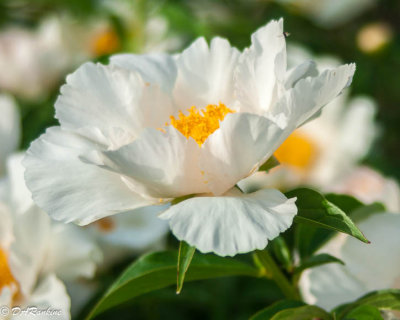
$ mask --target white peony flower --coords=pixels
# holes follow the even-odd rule
[[[71,64],[71,58],[63,40],[61,25],[59,20],[53,17],[44,20],[36,30],[31,30],[15,27],[10,27],[0,33],[0,67],[2,71],[0,75],[0,88],[13,93],[24,98],[33,99],[40,97],[50,88],[55,86],[60,77],[67,69]]]
[[[378,129],[375,123],[376,104],[372,99],[365,96],[360,96],[350,99],[344,93],[325,107],[320,117],[295,130],[283,143],[274,154],[281,165],[275,168],[268,173],[259,172],[241,182],[239,186],[244,190],[256,190],[264,187],[280,187],[287,189],[300,185],[310,185],[321,189],[326,192],[336,191],[335,185],[345,179],[356,169],[360,162],[368,153],[378,133]],[[288,57],[289,65],[294,66],[301,61],[312,58],[311,54],[303,48],[297,45],[289,45],[289,53]],[[332,68],[341,64],[338,60],[327,56],[314,58],[318,65],[324,68]]]
[[[124,29],[125,38],[125,45],[134,52],[146,53],[149,52],[168,52],[176,50],[182,47],[183,41],[180,36],[174,35],[170,27],[167,19],[163,16],[159,14],[159,3],[150,3],[145,8],[136,2],[120,0],[105,0],[101,2],[103,10],[118,18]],[[96,39],[109,39],[109,43],[114,43],[112,33],[108,33],[107,36],[104,32],[103,36]],[[104,47],[98,41],[99,48]],[[115,37],[119,35],[114,32]],[[108,50],[107,53],[113,53]]]
[[[400,214],[378,213],[357,224],[371,242],[368,246],[347,235],[339,234],[320,249],[319,253],[327,253],[339,258],[346,264],[328,264],[305,271],[300,281],[300,287],[306,303],[315,304],[327,309],[355,300],[371,291],[390,288],[400,288],[400,272],[399,268],[400,260]]]
[[[23,176],[24,169],[21,164],[23,154],[12,156],[8,162],[7,189],[1,191],[8,191],[0,197],[9,201],[0,202],[1,225],[0,230],[0,306],[25,308],[31,305],[40,309],[47,308],[61,310],[61,315],[56,317],[41,315],[41,319],[70,319],[69,311],[71,302],[62,281],[72,281],[82,277],[93,277],[96,265],[101,258],[101,253],[90,238],[81,231],[77,226],[63,224],[51,221],[47,214],[34,205],[29,192],[24,185]],[[9,319],[14,318],[11,313],[7,315],[2,313],[0,319]]]
[[[277,190],[267,189],[248,194],[241,193],[235,186],[237,182],[255,172],[293,131],[315,114],[350,84],[355,68],[354,64],[343,66],[315,75],[313,62],[306,62],[292,70],[286,71],[286,51],[282,20],[273,21],[253,34],[251,46],[241,53],[224,39],[214,37],[209,47],[202,37],[177,56],[159,54],[141,55],[119,55],[112,57],[110,65],[86,63],[68,77],[55,106],[60,126],[51,128],[31,145],[24,163],[27,168],[25,178],[36,203],[58,220],[84,225],[107,216],[141,207],[167,203],[174,199],[185,200],[170,207],[159,218],[169,220],[171,230],[179,240],[184,240],[202,252],[214,252],[222,256],[263,249],[268,241],[289,227],[297,210],[293,199],[288,199]]]
[[[5,94],[0,94],[0,115],[1,113],[0,122],[0,177],[5,173],[6,160],[9,155],[17,149],[20,139],[20,117],[17,105],[12,97]]]

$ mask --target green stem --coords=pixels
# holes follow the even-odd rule
[[[275,281],[275,282],[281,290],[282,292],[288,299],[301,300],[300,295],[296,288],[292,286],[288,279],[282,272],[276,263],[266,249],[261,251],[256,251],[255,254],[257,259],[263,267],[264,267],[268,277]]]

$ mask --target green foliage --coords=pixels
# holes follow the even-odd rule
[[[326,199],[337,206],[349,215],[353,221],[358,222],[363,220],[374,214],[379,213],[386,211],[384,204],[377,202],[367,205],[363,204],[362,202],[355,198],[349,195],[341,194],[337,194],[331,193],[325,195]]]
[[[333,320],[332,316],[324,310],[316,306],[306,305],[307,306],[302,306],[294,308],[283,310],[275,314],[270,320],[308,320],[312,319],[327,320]]]
[[[271,246],[275,256],[278,260],[284,267],[286,271],[291,272],[293,268],[293,261],[292,256],[290,250],[283,237],[279,236],[271,241],[270,246]]]
[[[348,234],[364,242],[368,243],[368,241],[349,217],[341,209],[330,202],[321,194],[311,189],[304,188],[300,188],[287,192],[286,195],[291,198],[296,196],[297,198],[296,204],[298,208],[298,213],[295,219],[296,222],[315,226]]]
[[[345,263],[341,260],[328,254],[318,254],[302,261],[301,265],[295,268],[293,273],[296,275],[300,275],[306,269],[315,267],[330,263],[339,263],[343,265]]]
[[[325,229],[308,224],[299,224],[296,228],[296,245],[301,258],[308,258],[330,239],[336,233],[332,230]],[[347,195],[330,193],[330,194],[325,195],[326,200],[343,211],[352,221],[357,222],[361,221],[369,217],[370,215],[380,213],[385,211],[384,205],[378,202],[373,203],[369,205],[364,204],[352,196]]]
[[[152,253],[141,257],[127,268],[123,273],[113,284],[93,309],[87,319],[91,319],[95,316],[109,309],[132,299],[138,296],[176,283],[176,276],[178,256],[178,251],[166,251],[164,252]],[[204,255],[200,254],[193,257],[190,268],[186,274],[185,280],[187,281],[240,275],[258,277],[260,272],[255,268],[249,265],[231,258],[224,258],[213,255]]]
[[[304,306],[306,304],[302,302],[294,300],[284,300],[282,301],[276,302],[276,303],[261,310],[252,316],[249,320],[264,320],[271,319],[274,315],[283,310],[288,309]]]
[[[178,294],[180,293],[182,289],[185,276],[186,273],[192,260],[193,256],[195,252],[195,247],[192,247],[185,242],[181,240],[180,244],[178,256],[177,275],[177,288],[176,293]]]
[[[358,309],[362,306],[365,307],[370,307],[375,308],[381,310],[400,310],[400,290],[396,289],[391,289],[385,290],[371,292],[364,296],[354,302],[337,307],[331,312],[336,315],[336,319],[340,320],[343,319],[351,319],[350,316],[355,314],[364,312],[367,309],[365,308]]]
[[[344,320],[383,320],[383,318],[379,310],[375,307],[368,305],[362,305],[358,307],[357,307],[347,314]]]

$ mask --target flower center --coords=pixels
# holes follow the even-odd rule
[[[94,224],[101,232],[106,233],[112,232],[112,231],[116,228],[115,223],[110,217],[106,217],[94,222]]]
[[[91,50],[93,54],[97,57],[116,52],[120,47],[120,42],[118,36],[114,30],[110,29],[106,29],[102,31],[95,35],[92,41]]]
[[[275,152],[274,154],[280,163],[288,165],[304,170],[308,169],[315,159],[317,155],[317,148],[312,140],[306,135],[296,130],[291,134]]]
[[[11,272],[8,262],[7,255],[1,248],[0,250],[0,292],[5,287],[11,287],[14,295],[14,298],[18,293],[18,283]]]
[[[220,121],[222,121],[228,113],[232,113],[236,112],[226,107],[223,103],[219,103],[219,105],[214,105],[212,104],[208,105],[203,109],[199,110],[194,106],[188,109],[189,115],[184,115],[180,110],[178,120],[173,116],[170,117],[171,125],[181,132],[186,138],[191,137],[201,146],[207,138],[211,134],[220,127]]]

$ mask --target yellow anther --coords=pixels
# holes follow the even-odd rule
[[[194,106],[188,109],[189,113],[188,115],[184,115],[180,110],[179,115],[177,120],[174,116],[170,117],[171,122],[170,124],[178,130],[187,138],[191,137],[201,146],[207,138],[211,134],[220,127],[220,121],[222,121],[228,113],[232,113],[236,112],[226,107],[223,103],[219,103],[219,105],[214,105],[210,104],[203,109],[199,110]]]
[[[1,248],[0,251],[0,292],[5,287],[11,287],[13,290],[13,292],[15,298],[18,294],[18,283],[15,279],[11,271],[9,266],[7,254]]]

